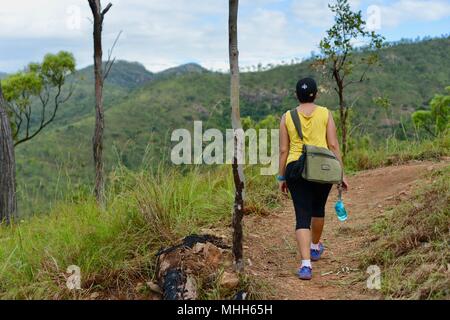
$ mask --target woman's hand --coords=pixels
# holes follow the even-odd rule
[[[346,177],[343,177],[342,184],[342,185],[344,191],[348,191],[349,187],[348,181],[347,181]]]
[[[288,194],[288,189],[286,181],[279,181],[279,190],[284,194]]]

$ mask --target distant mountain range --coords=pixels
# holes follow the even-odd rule
[[[174,79],[183,75],[192,74],[202,74],[210,72],[198,64],[190,63],[182,65],[155,73],[150,72],[141,64],[137,62],[130,62],[122,60],[118,60],[114,64],[105,82],[105,92],[104,96],[105,102],[105,109],[108,109],[127,97],[129,93],[136,89],[150,84],[156,81],[160,81],[166,79]],[[68,78],[68,82],[74,82],[75,86],[75,90],[70,100],[59,110],[55,124],[57,126],[76,122],[89,114],[93,115],[94,95],[94,69],[92,65],[76,71],[73,77]]]
[[[229,84],[229,75],[210,71],[196,64],[188,64],[157,73],[148,72],[141,64],[117,60],[106,82],[104,95],[106,112],[105,155],[108,169],[120,163],[131,169],[137,168],[144,164],[156,165],[162,161],[168,161],[171,144],[170,135],[174,128],[192,129],[194,120],[204,120],[204,127],[217,127],[222,129],[230,127]],[[369,73],[369,81],[349,89],[347,97],[349,102],[354,102],[352,119],[355,134],[368,134],[381,143],[392,130],[386,123],[397,123],[401,120],[405,126],[410,125],[410,114],[415,110],[427,107],[431,98],[450,84],[450,37],[411,43],[402,43],[382,49],[380,53],[380,66]],[[39,194],[41,199],[58,198],[65,185],[84,187],[91,182],[93,174],[91,141],[94,125],[94,93],[93,66],[79,70],[76,76],[76,89],[73,96],[59,111],[56,121],[34,140],[17,148],[18,179],[22,197],[35,198],[34,194]],[[242,73],[241,78],[241,115],[258,121],[269,115],[279,116],[296,105],[295,84],[300,77],[315,76],[321,84],[321,78],[310,67],[311,60],[298,64],[279,66],[266,71]],[[318,103],[334,110],[337,105],[337,97],[332,89],[320,93]],[[389,113],[374,104],[373,98],[381,96],[388,97],[392,102],[392,109]]]
[[[145,66],[138,62],[131,62],[124,60],[117,60],[112,67],[113,72],[111,72],[108,79],[108,83],[128,88],[134,88],[146,82],[173,76],[178,76],[189,73],[205,73],[210,71],[196,63],[189,63],[174,67],[155,73],[148,71]],[[77,70],[77,76],[82,79],[88,81],[94,81],[93,65]],[[7,77],[8,73],[2,72],[0,70],[0,79]]]
[[[196,63],[190,63],[171,68],[155,73],[148,71],[140,62],[130,62],[123,60],[117,60],[114,64],[107,80],[109,84],[115,85],[130,89],[135,88],[149,81],[153,81],[171,76],[178,76],[189,73],[204,73],[209,71]],[[88,81],[94,81],[93,65],[77,71],[77,75]]]

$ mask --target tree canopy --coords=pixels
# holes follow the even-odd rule
[[[75,72],[76,64],[73,55],[68,52],[62,51],[56,54],[47,54],[41,63],[30,63],[24,70],[10,75],[2,81],[5,99],[9,102],[9,106],[8,113],[11,121],[15,145],[28,141],[34,137],[53,121],[60,105],[68,100],[73,92],[72,87],[63,95],[62,91],[68,76]]]
[[[450,99],[450,85],[445,89],[448,94],[438,94],[434,96],[430,103],[430,110],[421,110],[417,111],[412,114],[412,119],[416,127],[425,129],[427,132],[433,136],[436,136],[446,131],[449,127]]]

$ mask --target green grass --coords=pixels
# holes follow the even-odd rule
[[[449,133],[433,140],[407,140],[403,141],[392,138],[386,139],[384,143],[378,146],[364,141],[356,144],[348,154],[345,160],[346,166],[346,170],[352,172],[392,165],[398,165],[413,160],[423,161],[426,160],[440,160],[441,158],[450,156],[450,134]]]
[[[373,264],[378,265],[382,271],[382,292],[386,298],[397,299],[450,299],[448,268],[450,261],[449,247],[450,237],[449,231],[450,211],[450,167],[435,172],[426,180],[420,183],[414,196],[396,207],[383,219],[373,226],[373,232],[379,239],[369,247],[364,258],[364,267]]]
[[[135,291],[136,285],[154,278],[155,254],[160,247],[174,244],[186,235],[216,228],[223,229],[229,226],[231,222],[234,188],[230,166],[220,166],[213,168],[188,167],[180,168],[162,166],[135,172],[119,164],[108,176],[107,206],[103,211],[97,207],[89,189],[83,185],[75,186],[48,212],[31,216],[10,226],[0,226],[0,298],[31,299],[60,299],[89,298],[92,292],[100,292],[104,298],[119,292],[122,298],[141,298],[143,294]],[[382,238],[366,260],[383,266],[385,271],[383,289],[386,296],[395,298],[412,297],[440,297],[447,294],[440,289],[442,285],[442,273],[437,272],[449,261],[444,249],[448,247],[448,188],[449,174],[448,170],[435,175],[433,184],[426,187],[416,199],[395,209],[393,213],[373,228]],[[448,154],[448,136],[435,141],[426,141],[417,145],[390,141],[384,152],[380,149],[371,151],[368,157],[372,161],[369,167],[353,166],[354,170],[385,165],[393,156],[397,161],[437,159]],[[246,214],[256,214],[265,215],[280,204],[281,198],[276,189],[277,185],[272,176],[260,176],[258,167],[250,166],[246,168]],[[81,270],[83,291],[66,290],[66,268],[71,265],[78,265]],[[201,298],[229,297],[231,293],[221,288],[216,281],[211,281],[201,291]],[[249,279],[242,279],[241,288],[250,288],[251,296],[258,297],[257,285]],[[422,246],[414,247],[415,243],[425,239],[430,245],[425,253]],[[397,245],[407,249],[406,255],[398,250]],[[435,271],[429,277],[425,272],[430,268]],[[421,205],[420,210],[413,206],[417,203]],[[420,275],[414,273],[416,267],[419,271]],[[424,277],[424,282],[417,282]]]
[[[224,228],[231,223],[233,196],[233,182],[229,165],[205,172],[197,168],[188,169],[183,173],[174,169],[163,167],[150,171],[132,172],[123,167],[118,168],[109,176],[108,204],[105,210],[98,209],[92,197],[83,191],[73,193],[57,205],[47,214],[36,215],[8,226],[0,226],[0,298],[29,299],[50,299],[87,298],[91,292],[121,292],[122,297],[134,298],[136,293],[134,289],[137,282],[148,281],[154,277],[155,252],[162,246],[173,244],[185,235],[201,232],[202,228]],[[276,186],[272,177],[260,176],[255,168],[247,168],[247,213],[258,214],[269,210],[277,205]],[[77,265],[81,268],[83,290],[75,292],[66,289],[65,271],[69,265]]]

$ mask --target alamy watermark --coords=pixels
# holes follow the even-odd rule
[[[381,269],[376,265],[372,265],[367,268],[366,273],[370,274],[366,282],[368,290],[369,289],[381,290]]]
[[[248,129],[244,131],[243,129],[229,129],[225,130],[225,134],[221,131],[215,128],[209,129],[203,132],[203,123],[200,121],[194,121],[194,128],[193,133],[186,129],[177,129],[172,132],[171,139],[172,142],[179,142],[171,149],[171,160],[173,164],[178,165],[204,164],[208,165],[221,164],[232,164],[235,156],[238,164],[259,164],[267,167],[261,168],[261,175],[273,175],[278,171],[279,151],[279,129]]]
[[[367,9],[366,14],[367,12],[367,16],[366,25],[368,31],[376,31],[381,29],[381,9],[379,6],[375,5],[370,5]]]
[[[69,274],[66,281],[66,285],[69,290],[80,290],[81,288],[81,271],[80,267],[75,265],[72,265],[67,268],[66,273]]]
[[[66,28],[71,31],[76,30],[80,30],[81,28],[81,23],[82,19],[81,10],[80,6],[76,5],[71,5],[66,8],[66,16],[67,14],[66,21]]]

